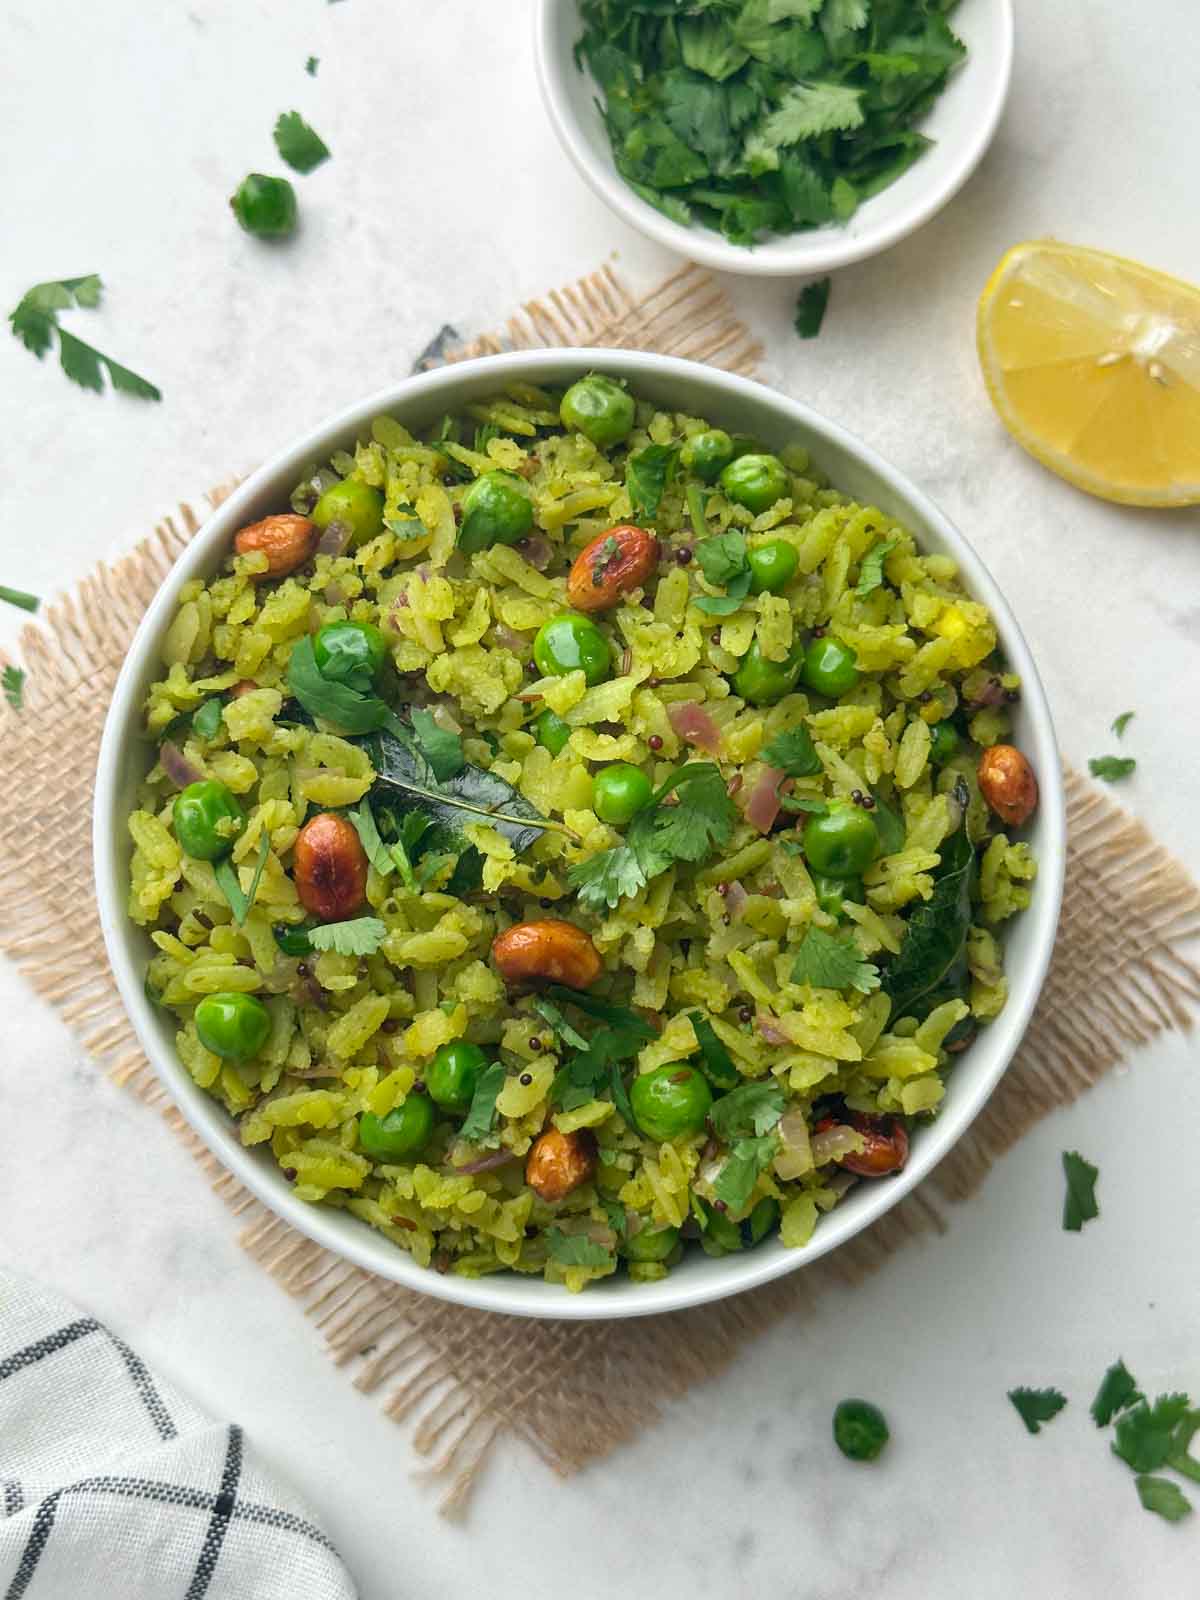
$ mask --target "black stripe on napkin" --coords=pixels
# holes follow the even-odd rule
[[[209,1588],[236,1503],[236,1492],[242,1469],[243,1449],[242,1429],[235,1424],[229,1427],[229,1439],[219,1492],[216,1497],[210,1522],[194,1575],[183,1600],[201,1600]]]
[[[100,1324],[93,1318],[83,1318],[66,1326],[17,1352],[0,1360],[0,1381],[10,1377],[50,1355],[63,1349],[79,1339],[100,1330]]]
[[[109,1331],[108,1336],[122,1359],[133,1383],[161,1439],[168,1440],[177,1438],[178,1432],[152,1376],[139,1357],[120,1339]]]

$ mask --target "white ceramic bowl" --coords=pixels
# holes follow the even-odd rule
[[[535,57],[540,88],[554,129],[567,155],[594,192],[631,226],[685,257],[719,270],[752,275],[805,276],[824,273],[882,252],[929,220],[953,197],[974,170],[995,133],[1009,88],[1013,53],[1013,0],[963,0],[950,20],[970,52],[920,127],[936,143],[898,181],[864,203],[846,225],[829,225],[768,240],[750,249],[730,243],[712,229],[677,224],[635,194],[615,169],[608,136],[595,102],[600,94],[590,74],[577,68],[572,53],[581,28],[576,0],[537,0],[535,15]]]
[[[335,415],[258,469],[214,514],[177,563],[143,619],[118,682],[102,740],[96,784],[94,850],[99,910],[113,970],[144,1048],[170,1094],[219,1160],[269,1207],[312,1239],[384,1278],[459,1303],[518,1315],[595,1319],[660,1313],[722,1298],[798,1269],[856,1234],[910,1191],[953,1145],[983,1106],[1021,1040],[1041,987],[1055,938],[1065,859],[1064,801],[1053,726],[1034,662],[1007,604],[972,547],[915,485],[836,424],[755,382],[680,359],[617,351],[569,350],[509,354],[452,366],[400,382]],[[185,581],[214,574],[240,526],[287,506],[290,490],[312,464],[348,447],[374,416],[387,412],[418,428],[514,379],[565,385],[589,369],[628,379],[638,394],[776,446],[801,442],[838,487],[901,518],[927,549],[953,555],[972,594],[990,606],[1009,664],[1023,679],[1024,693],[1015,711],[1015,741],[1028,753],[1041,782],[1041,803],[1029,836],[1040,865],[1032,907],[1012,923],[1005,947],[1011,994],[1003,1013],[956,1063],[939,1118],[914,1136],[909,1163],[897,1178],[861,1184],[821,1221],[808,1247],[788,1251],[776,1239],[746,1253],[713,1260],[695,1250],[663,1281],[640,1285],[620,1276],[594,1284],[579,1296],[539,1280],[504,1274],[473,1280],[423,1270],[391,1242],[348,1214],[300,1202],[269,1155],[241,1146],[231,1119],[191,1078],[176,1056],[172,1025],[146,1001],[142,983],[151,943],[125,916],[130,847],[125,823],[148,758],[140,723],[147,686],[161,674],[157,651]]]

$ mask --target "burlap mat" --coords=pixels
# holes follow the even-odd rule
[[[443,1510],[460,1509],[496,1437],[518,1434],[558,1473],[571,1473],[656,1421],[662,1405],[721,1372],[759,1334],[786,1315],[798,1318],[831,1285],[855,1284],[911,1239],[946,1230],[944,1206],[974,1192],[993,1161],[1049,1111],[1069,1103],[1142,1043],[1164,1029],[1188,1027],[1200,993],[1200,974],[1183,952],[1200,931],[1200,890],[1144,829],[1091,784],[1067,773],[1069,839],[1065,897],[1056,953],[1040,1005],[1016,1059],[983,1114],[923,1186],[848,1245],[780,1283],[706,1308],[623,1324],[530,1322],[450,1306],[375,1278],[304,1239],[254,1200],[214,1159],[172,1105],[139,1048],[110,977],[93,900],[90,848],[91,793],[76,778],[95,759],[104,715],[132,633],[166,571],[200,524],[186,506],[119,562],[101,567],[24,631],[20,645],[29,675],[23,714],[0,707],[6,785],[0,855],[8,864],[0,921],[0,946],[70,1024],[96,1062],[164,1118],[241,1221],[243,1248],[301,1303],[356,1388],[378,1395],[389,1417],[411,1423],[413,1444],[446,1483]],[[636,304],[607,269],[529,306],[501,334],[484,338],[451,358],[523,347],[595,344],[678,353],[748,374],[754,370],[758,349],[710,278],[688,267]]]

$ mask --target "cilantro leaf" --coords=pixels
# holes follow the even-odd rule
[[[808,730],[802,723],[777,734],[765,748],[760,751],[760,758],[767,766],[780,771],[787,777],[798,777],[815,776],[822,772],[822,765]]]
[[[1135,758],[1110,756],[1089,759],[1088,765],[1090,773],[1095,777],[1107,782],[1116,782],[1132,774],[1136,769],[1137,764]]]
[[[713,1184],[713,1193],[730,1211],[739,1212],[745,1208],[759,1176],[771,1163],[777,1152],[779,1143],[778,1134],[773,1131],[764,1136],[737,1138]]]
[[[778,1082],[772,1080],[745,1083],[714,1100],[708,1117],[716,1134],[724,1140],[762,1136],[770,1132],[782,1118],[787,1094]]]
[[[365,692],[346,682],[338,682],[323,675],[317,665],[312,637],[306,635],[293,646],[288,665],[288,689],[310,715],[332,723],[345,733],[363,735],[387,726],[396,733],[398,720],[384,701],[372,692]]]
[[[40,598],[32,594],[7,587],[0,586],[0,600],[31,613],[37,612],[41,603]]]
[[[880,843],[880,856],[884,857],[897,853],[904,848],[907,837],[907,828],[901,814],[886,803],[876,789],[873,793],[876,804],[873,812]]]
[[[794,320],[795,330],[802,339],[813,339],[819,334],[827,308],[831,289],[831,278],[827,276],[805,286],[798,297]],[[795,216],[796,205],[790,205]]]
[[[457,776],[467,766],[461,738],[458,734],[442,728],[428,711],[413,708],[409,715],[418,742],[438,781],[442,782]]]
[[[1200,1430],[1200,1409],[1191,1409],[1178,1423],[1174,1432],[1170,1451],[1167,1458],[1167,1465],[1177,1472],[1200,1484],[1200,1463],[1189,1452],[1191,1441],[1196,1432]]]
[[[821,28],[831,52],[836,56],[854,47],[853,34],[865,27],[868,20],[868,0],[826,0],[820,18]]]
[[[1123,737],[1124,732],[1129,723],[1137,714],[1133,711],[1127,711],[1118,715],[1114,720],[1112,724],[1112,731],[1118,738]]]
[[[732,530],[725,533],[700,540],[695,546],[695,555],[707,581],[715,587],[723,587],[732,579],[744,573],[749,574],[747,542],[741,531]]]
[[[206,740],[212,740],[218,733],[222,723],[223,701],[218,697],[214,697],[202,703],[192,715],[190,725],[192,730],[197,736]]]
[[[370,864],[381,877],[387,877],[397,870],[399,861],[382,839],[368,798],[364,797],[357,808],[347,810],[346,815],[355,828]]]
[[[615,908],[621,899],[634,897],[649,880],[635,850],[626,843],[599,853],[572,867],[568,875],[570,884],[578,892],[581,902],[590,909]]]
[[[324,142],[296,111],[280,115],[275,125],[273,137],[280,156],[288,166],[302,174],[308,174],[330,157],[331,152]]]
[[[1090,1413],[1098,1427],[1106,1427],[1117,1413],[1144,1399],[1136,1385],[1136,1381],[1126,1368],[1122,1358],[1107,1369],[1090,1409]]]
[[[883,565],[887,557],[899,544],[899,537],[894,537],[877,542],[864,557],[860,565],[860,576],[854,592],[860,598],[864,598],[882,585],[884,581]]]
[[[492,1062],[479,1076],[467,1115],[459,1130],[461,1138],[467,1142],[480,1143],[492,1132],[496,1114],[496,1101],[505,1081],[506,1071],[502,1062]]]
[[[1040,1430],[1041,1425],[1054,1418],[1067,1404],[1066,1397],[1055,1388],[1035,1389],[1019,1387],[1007,1392],[1007,1396],[1017,1411],[1029,1433],[1036,1435]]]
[[[663,494],[673,475],[679,452],[678,446],[651,444],[636,454],[629,457],[627,463],[627,487],[635,518],[640,522],[654,517],[658,510]]]
[[[1122,1414],[1116,1424],[1112,1452],[1138,1473],[1152,1472],[1166,1463],[1175,1443],[1176,1428],[1189,1416],[1190,1402],[1187,1395],[1178,1392],[1158,1396],[1153,1406],[1142,1400]]]
[[[50,347],[55,331],[59,338],[60,362],[66,375],[81,386],[99,392],[104,388],[103,375],[106,371],[112,388],[146,398],[161,400],[161,392],[153,385],[60,327],[56,313],[76,306],[90,309],[100,305],[102,282],[96,274],[78,278],[53,281],[37,285],[27,292],[9,317],[12,331],[39,360]]]
[[[531,1002],[532,1007],[549,1025],[556,1034],[567,1044],[578,1050],[588,1050],[589,1041],[570,1024],[559,1007],[543,996],[535,996]]]
[[[815,139],[824,134],[854,130],[863,124],[862,91],[846,84],[816,82],[796,84],[785,91],[777,108],[764,119],[756,134],[760,149],[778,150],[806,139]]]
[[[1193,1512],[1191,1504],[1180,1488],[1170,1479],[1144,1474],[1137,1477],[1136,1486],[1142,1506],[1172,1523],[1178,1521]]]
[[[710,1021],[699,1012],[688,1013],[701,1053],[701,1068],[711,1084],[718,1089],[725,1090],[734,1088],[740,1083],[740,1076],[729,1052],[717,1034]]]
[[[636,1133],[640,1132],[633,1111],[631,1102],[619,1064],[614,1061],[610,1067],[610,1094],[619,1114],[625,1122],[628,1128]]]
[[[701,595],[693,597],[692,602],[698,609],[710,615],[727,616],[738,610],[751,589],[752,573],[748,569],[729,580],[725,596],[713,596]]]
[[[589,1017],[603,1021],[613,1027],[638,1035],[643,1043],[649,1042],[656,1037],[656,1030],[639,1014],[627,1007],[602,999],[596,995],[551,984],[544,991],[560,1004],[573,1006]]]
[[[1099,1175],[1098,1168],[1090,1164],[1076,1152],[1063,1152],[1062,1161],[1067,1187],[1064,1203],[1062,1224],[1065,1231],[1081,1232],[1084,1222],[1099,1217],[1099,1207],[1094,1194],[1095,1185]]]
[[[866,960],[851,936],[835,936],[816,926],[810,926],[799,948],[791,977],[793,983],[840,991],[851,989],[867,995],[880,986],[880,979],[877,967]]]
[[[23,696],[26,673],[21,669],[11,664],[4,667],[0,683],[5,699],[12,710],[19,711],[23,708]]]
[[[309,943],[318,951],[331,951],[341,955],[362,957],[374,954],[379,948],[387,934],[386,925],[379,919],[369,915],[350,920],[320,925],[308,931]]]
[[[552,1227],[547,1230],[546,1241],[549,1256],[551,1260],[562,1266],[580,1266],[592,1268],[605,1268],[615,1264],[612,1252],[583,1234],[566,1234],[561,1228]]]
[[[214,876],[218,885],[231,908],[235,922],[239,927],[243,925],[255,900],[270,849],[269,835],[264,828],[260,842],[259,853],[249,891],[243,893],[238,872],[231,859],[227,857],[215,865]]]
[[[305,62],[305,71],[310,77],[316,77],[319,65],[319,58],[310,55]]]

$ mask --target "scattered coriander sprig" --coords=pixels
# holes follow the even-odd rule
[[[292,111],[280,115],[274,127],[273,137],[281,159],[296,172],[306,175],[330,158],[331,153],[327,145],[298,112]]]
[[[102,294],[102,282],[97,274],[89,274],[82,277],[41,283],[27,291],[9,317],[13,333],[40,361],[58,335],[60,363],[68,378],[79,386],[103,393],[105,373],[114,390],[159,402],[162,392],[154,385],[61,327],[58,320],[58,312],[76,308],[93,309],[99,306]]]
[[[1088,765],[1090,773],[1095,777],[1107,782],[1116,782],[1132,774],[1136,769],[1137,764],[1135,759],[1130,757],[1104,756],[1089,759]]]
[[[1124,732],[1130,721],[1135,717],[1136,713],[1132,710],[1123,712],[1116,717],[1112,724],[1112,731],[1119,738],[1123,737]]]
[[[316,77],[319,65],[319,58],[310,55],[305,62],[305,71],[310,77]]]
[[[864,957],[851,935],[838,937],[816,926],[810,926],[798,950],[792,973],[792,982],[833,990],[853,989],[867,995],[880,987],[879,969]]]
[[[1125,1366],[1123,1359],[1118,1359],[1106,1372],[1090,1409],[1090,1413],[1098,1427],[1106,1427],[1117,1413],[1133,1405],[1144,1398],[1137,1387],[1136,1381]]]
[[[831,279],[826,277],[805,286],[799,295],[796,307],[794,322],[796,332],[803,339],[812,339],[818,335],[827,309],[831,286]]]
[[[1084,1222],[1099,1217],[1099,1206],[1095,1196],[1095,1186],[1100,1171],[1076,1152],[1063,1152],[1062,1163],[1067,1185],[1064,1200],[1062,1223],[1064,1230],[1081,1232]]]
[[[313,948],[320,951],[330,951],[341,955],[362,957],[374,954],[379,948],[387,934],[387,927],[379,918],[365,916],[343,922],[324,924],[309,930],[309,941]]]
[[[856,597],[865,598],[884,583],[883,565],[886,559],[900,542],[897,536],[877,542],[867,553],[861,562],[859,579],[855,589]]]
[[[1035,1389],[1019,1387],[1007,1392],[1007,1396],[1017,1411],[1029,1433],[1036,1435],[1043,1424],[1053,1419],[1067,1404],[1066,1397],[1055,1388]]]
[[[217,863],[214,869],[214,876],[233,913],[235,923],[240,927],[244,924],[256,897],[270,850],[270,839],[265,829],[260,840],[259,853],[249,891],[242,891],[237,868],[228,857]]]

